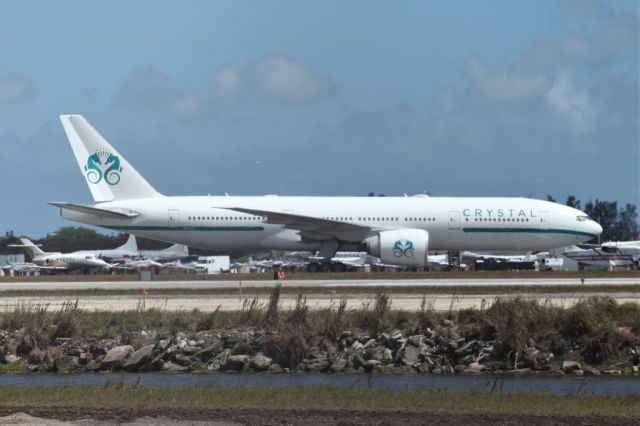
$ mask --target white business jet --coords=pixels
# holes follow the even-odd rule
[[[610,241],[599,244],[581,244],[566,248],[563,253],[564,256],[580,263],[588,265],[604,265],[612,268],[619,267],[630,267],[634,270],[640,269],[640,241],[622,241],[618,242]]]
[[[8,247],[23,247],[29,254],[32,258],[32,263],[41,269],[56,270],[91,269],[100,268],[109,269],[110,265],[103,260],[99,259],[93,254],[62,253],[58,252],[45,252],[27,238],[20,238],[21,244],[13,244]]]
[[[269,250],[318,251],[321,258],[331,259],[337,251],[365,251],[380,258],[383,263],[413,267],[426,266],[428,250],[498,250],[537,251],[580,243],[596,238],[603,231],[599,224],[577,209],[545,201],[522,198],[438,197],[349,197],[229,196],[164,196],[154,189],[115,148],[110,145],[81,115],[62,115],[61,120],[81,171],[89,187],[95,203],[83,204],[52,202],[66,219],[154,239],[224,252],[237,251],[251,252]]]

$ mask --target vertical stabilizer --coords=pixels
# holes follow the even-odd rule
[[[129,199],[148,198],[161,196],[127,161],[124,157],[117,152],[81,115],[61,115],[61,120],[81,171],[85,178],[93,197],[96,202],[102,202],[123,199]]]
[[[137,242],[135,235],[129,233],[129,237],[125,244],[117,248],[116,250],[124,250],[133,252],[137,252],[138,251]]]
[[[183,255],[181,256],[188,257],[189,255],[189,250],[188,246],[181,244],[174,244],[163,251],[165,252],[178,255]]]
[[[30,256],[33,259],[40,256],[47,254],[36,245],[33,242],[26,238],[20,238],[22,245]]]

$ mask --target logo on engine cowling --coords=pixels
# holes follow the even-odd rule
[[[394,256],[398,258],[403,257],[412,258],[414,255],[414,245],[412,241],[406,240],[399,240],[394,243],[393,252]]]
[[[114,154],[108,149],[100,148],[92,155],[88,157],[87,162],[84,168],[86,179],[93,184],[97,184],[104,180],[108,185],[115,185],[119,183],[121,176],[122,168],[120,164],[120,160],[118,156]]]

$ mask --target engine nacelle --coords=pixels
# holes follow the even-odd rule
[[[428,247],[429,235],[427,231],[419,229],[399,229],[395,230],[381,231],[377,236],[371,237],[366,240],[367,249],[368,253],[381,259],[382,263],[394,265],[414,267],[425,267],[427,264]]]

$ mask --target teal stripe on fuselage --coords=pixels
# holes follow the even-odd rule
[[[258,226],[138,226],[132,225],[134,226],[108,226],[106,228],[123,231],[207,231],[216,232],[231,231],[244,231],[255,232],[264,231],[264,227]]]
[[[264,227],[258,226],[178,226],[174,227],[168,226],[114,226],[106,228],[123,231],[199,231],[222,232],[226,231],[253,232],[257,232],[264,231]],[[565,234],[589,237],[593,238],[598,237],[593,234],[579,231],[563,229],[552,229],[520,228],[492,228],[470,227],[466,227],[461,230],[466,233],[526,233],[557,234]]]
[[[462,228],[463,232],[472,233],[521,233],[564,234],[574,235],[594,238],[598,235],[579,231],[563,229],[554,229],[518,228],[513,227],[511,228],[493,228],[471,227]]]

